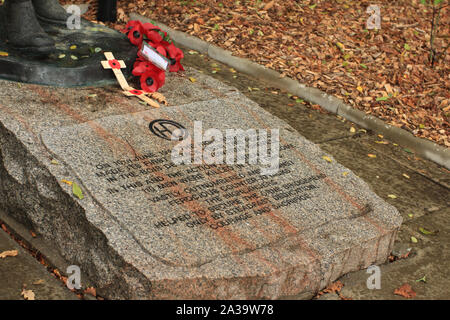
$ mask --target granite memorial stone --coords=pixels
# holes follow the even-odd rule
[[[345,273],[385,262],[392,249],[401,221],[399,213],[369,189],[368,185],[329,156],[331,162],[324,159],[325,153],[281,120],[275,118],[236,90],[188,68],[186,76],[170,75],[163,91],[172,106],[149,110],[122,96],[99,111],[89,113],[82,104],[64,102],[67,92],[53,91],[53,100],[48,102],[48,90],[30,86],[21,103],[16,104],[0,91],[0,207],[41,234],[55,245],[69,262],[80,266],[90,277],[99,293],[108,298],[166,299],[272,299],[289,296],[309,298]],[[204,163],[210,142],[222,144],[224,153],[239,146],[238,140],[226,141],[227,130],[267,132],[269,145],[275,142],[271,130],[279,130],[279,168],[271,174],[261,174],[268,162],[221,164]],[[203,151],[203,164],[175,164],[172,153],[189,137]],[[72,188],[61,180],[75,181],[81,188],[84,196],[82,200],[73,195]],[[180,127],[186,134],[182,142],[165,139]],[[80,101],[75,90],[71,101]],[[5,82],[6,90],[16,90]],[[191,83],[188,77],[195,77],[198,81]],[[220,153],[219,148],[209,155]]]

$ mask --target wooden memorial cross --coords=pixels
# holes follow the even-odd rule
[[[108,61],[103,61],[101,62],[104,69],[112,69],[120,85],[123,90],[128,90],[126,89],[130,87],[129,86],[121,70],[121,69],[126,68],[125,62],[122,60],[116,60],[111,52],[105,52],[104,54],[107,60]]]
[[[104,54],[107,60],[108,61],[101,61],[102,65],[104,69],[112,69],[123,91],[126,96],[136,96],[153,107],[158,108],[161,106],[158,103],[149,98],[144,91],[135,89],[129,85],[122,72],[121,69],[126,68],[126,66],[123,60],[116,60],[111,52],[105,52]]]

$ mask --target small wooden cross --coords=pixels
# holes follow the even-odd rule
[[[107,60],[107,61],[101,61],[103,68],[108,69],[112,69],[123,91],[126,96],[136,96],[151,106],[155,108],[159,108],[160,106],[159,104],[148,97],[144,91],[135,89],[129,85],[122,72],[121,69],[126,68],[126,66],[123,60],[116,60],[111,52],[105,52],[104,54]]]
[[[121,70],[121,69],[126,68],[125,62],[122,60],[116,60],[111,52],[105,52],[104,54],[107,60],[107,61],[101,61],[103,68],[108,69],[112,69],[120,85],[123,90],[127,90],[129,86]]]

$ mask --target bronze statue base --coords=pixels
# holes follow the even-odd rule
[[[130,76],[132,67],[137,55],[137,48],[131,44],[125,35],[104,26],[92,23],[83,19],[79,30],[70,30],[66,27],[52,24],[41,23],[44,30],[56,42],[56,49],[53,53],[43,56],[30,51],[16,49],[8,44],[5,25],[6,21],[4,9],[0,5],[0,51],[9,55],[0,55],[0,78],[3,79],[29,83],[66,87],[83,86],[94,86],[110,84],[116,81],[112,72],[102,69],[101,62],[104,58],[103,52],[110,51],[119,59],[124,60],[128,68],[122,70],[126,76]]]

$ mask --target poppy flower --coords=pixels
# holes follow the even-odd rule
[[[108,60],[109,66],[113,69],[121,69],[121,66],[118,60],[114,59],[110,60]]]
[[[138,96],[143,94],[144,93],[140,90],[132,89],[134,90],[131,90],[128,92],[134,95],[137,95]]]
[[[162,55],[162,56],[167,57],[167,53],[168,55],[166,48],[163,46],[158,44],[158,45],[152,47],[156,50],[156,51]]]
[[[159,88],[163,86],[165,81],[165,72],[156,67],[155,67],[151,69],[150,69],[145,73],[141,76],[141,87],[143,91],[148,92],[156,92]]]
[[[150,23],[146,23],[142,25],[144,32],[144,33],[149,41],[156,44],[160,43],[163,39],[163,36],[160,34],[163,33],[165,38],[166,35],[167,37],[167,33],[162,31],[160,28]]]
[[[159,53],[169,59],[169,72],[184,71],[184,69],[180,62],[184,56],[183,51],[176,47],[175,45],[164,40],[167,34],[158,27],[150,23],[143,24],[139,21],[130,21],[122,32],[126,34],[131,43],[141,48],[144,41],[145,41]],[[136,76],[140,77],[141,89],[146,92],[155,92],[164,85],[165,79],[165,71],[160,69],[141,55],[141,51],[138,51],[138,56],[134,64],[132,74]],[[117,64],[114,62],[110,62],[111,67],[117,68]],[[133,94],[139,94],[139,90],[135,90]]]
[[[171,72],[184,71],[184,69],[180,62],[183,57],[184,59],[184,54],[182,50],[176,47],[173,43],[169,43],[165,41],[161,42],[165,48],[167,52],[167,57],[169,60],[169,71]]]
[[[139,47],[140,47],[144,39],[144,30],[142,24],[140,22],[136,23],[130,24],[128,28],[126,28],[127,32],[126,32],[129,39],[131,43]]]
[[[141,26],[142,28],[142,23],[140,21],[132,20],[134,21],[129,21],[126,26],[125,29],[121,30],[122,33],[128,34],[131,30],[137,26]]]
[[[153,65],[150,62],[146,61],[136,61],[136,62],[132,71],[132,74],[135,76],[140,76],[147,72],[147,71],[152,69]]]

